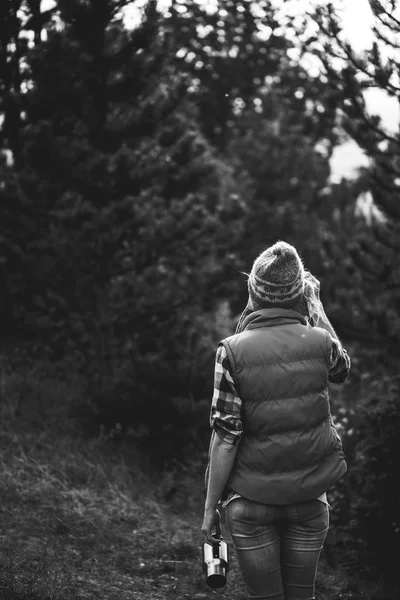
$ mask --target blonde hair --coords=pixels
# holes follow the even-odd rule
[[[319,321],[324,319],[325,314],[322,303],[319,296],[320,290],[320,284],[319,280],[314,277],[309,271],[305,270],[304,285],[304,297],[306,301],[309,315],[316,326]]]

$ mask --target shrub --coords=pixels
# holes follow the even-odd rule
[[[358,565],[363,565],[372,573],[382,575],[389,581],[400,581],[397,566],[397,557],[400,551],[400,498],[397,492],[400,473],[400,441],[398,433],[400,428],[399,380],[387,376],[371,382],[369,396],[363,405],[353,409],[340,408],[336,417],[336,424],[343,440],[349,469],[347,475],[335,488],[332,501],[332,522],[340,527],[343,534],[342,539],[349,554]]]

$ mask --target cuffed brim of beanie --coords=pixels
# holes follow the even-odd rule
[[[283,308],[292,309],[297,306],[299,306],[303,298],[304,294],[302,293],[286,301],[282,301],[272,302],[264,300],[263,301],[257,300],[250,294],[248,304],[253,311],[265,309],[270,308]]]

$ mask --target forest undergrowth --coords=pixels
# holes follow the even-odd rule
[[[107,600],[163,600],[204,599],[218,597],[222,600],[245,600],[245,591],[226,527],[223,528],[231,551],[231,567],[226,588],[216,591],[207,588],[201,567],[202,465],[197,463],[191,467],[177,467],[166,473],[152,476],[145,474],[137,461],[126,458],[101,437],[86,441],[66,422],[35,430],[19,419],[4,419],[0,435],[0,504],[1,532],[0,555],[0,600],[86,600],[100,598]],[[375,591],[341,567],[337,555],[332,563],[332,549],[323,551],[317,579],[317,600],[353,600],[378,598]]]

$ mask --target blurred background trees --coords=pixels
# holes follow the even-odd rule
[[[10,343],[32,340],[47,346],[54,361],[68,360],[74,370],[87,377],[90,406],[87,416],[92,432],[102,424],[145,430],[151,438],[170,437],[171,423],[192,404],[177,399],[201,400],[210,397],[214,346],[223,333],[232,330],[234,315],[242,309],[246,289],[241,270],[250,267],[256,253],[279,236],[297,244],[308,238],[301,251],[313,256],[320,242],[308,232],[319,232],[330,157],[337,136],[334,128],[335,108],[327,82],[310,77],[294,56],[295,44],[280,29],[271,3],[229,3],[213,14],[195,2],[172,3],[169,12],[160,13],[154,1],[146,3],[136,26],[128,30],[123,19],[124,2],[64,0],[42,13],[36,2],[4,3],[2,42],[2,204],[3,208],[2,267],[4,286],[1,309]],[[317,257],[310,268],[324,263]],[[325,93],[327,109],[321,106]]]
[[[370,159],[370,166],[362,176],[364,191],[381,212],[381,218],[373,219],[372,228],[356,239],[351,248],[354,261],[363,274],[363,281],[368,298],[364,304],[365,326],[370,328],[371,337],[384,336],[387,360],[397,364],[397,353],[399,345],[399,332],[398,261],[399,245],[398,234],[399,220],[398,197],[400,180],[398,156],[400,140],[397,132],[386,132],[379,116],[368,114],[364,92],[375,88],[383,91],[391,97],[399,99],[400,88],[398,79],[399,65],[398,47],[400,30],[394,2],[376,1],[370,3],[374,16],[373,32],[376,38],[370,50],[360,55],[342,38],[337,15],[331,5],[317,9],[314,18],[321,33],[318,40],[311,42],[312,51],[320,58],[333,92],[340,101],[341,126],[359,145]]]
[[[102,422],[142,426],[145,412],[153,424],[155,411],[162,428],[165,413],[173,411],[167,401],[189,393],[199,377],[191,367],[198,343],[195,335],[201,314],[211,310],[210,293],[220,286],[233,258],[229,252],[240,230],[237,185],[233,181],[232,167],[220,157],[199,128],[195,105],[189,101],[189,78],[178,70],[171,52],[171,35],[162,28],[162,18],[153,3],[149,3],[139,26],[130,32],[125,29],[119,11],[122,4],[113,2],[85,3],[67,1],[58,3],[55,21],[50,19],[40,35],[46,40],[27,43],[18,90],[13,89],[16,102],[24,103],[19,123],[13,123],[15,134],[11,135],[10,115],[4,111],[3,143],[8,152],[3,166],[5,177],[2,193],[9,230],[4,237],[3,274],[8,295],[3,298],[3,312],[13,329],[16,322],[23,336],[50,345],[55,361],[67,358],[87,377],[94,414],[90,414],[90,424]],[[25,15],[19,11],[17,22],[23,32]],[[204,390],[204,381],[195,386],[197,396]],[[152,404],[162,398],[164,402],[157,412]],[[14,45],[3,46],[13,59]],[[224,225],[228,218],[234,230],[230,233]]]

